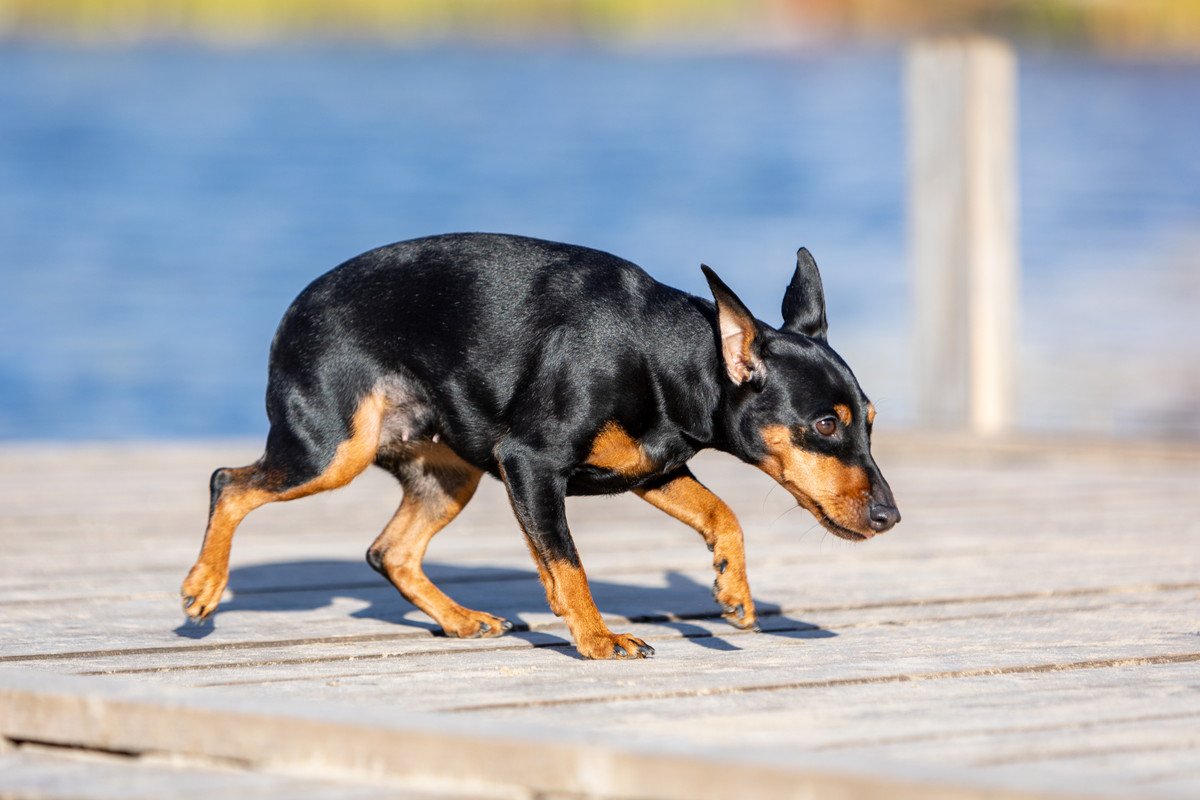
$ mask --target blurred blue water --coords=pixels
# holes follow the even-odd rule
[[[855,52],[804,56],[648,54],[581,50],[276,48],[228,51],[171,47],[75,49],[9,44],[0,58],[0,438],[126,438],[256,434],[266,430],[262,404],[267,346],[281,312],[307,281],[350,256],[379,244],[448,230],[508,231],[586,244],[635,260],[666,282],[700,293],[700,261],[715,266],[763,318],[773,322],[797,245],[812,249],[826,274],[833,342],[842,348],[872,396],[902,420],[911,410],[903,223],[904,176],[899,53]],[[1021,96],[1023,304],[1022,418],[1026,425],[1200,433],[1195,303],[1200,296],[1200,67],[1134,65],[1038,56],[1022,60]]]

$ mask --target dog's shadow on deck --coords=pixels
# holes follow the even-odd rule
[[[221,604],[213,618],[232,612],[303,612],[328,607],[341,598],[367,603],[349,616],[377,620],[440,634],[440,629],[412,606],[384,579],[359,560],[314,560],[259,564],[236,568],[230,572],[231,597]],[[738,650],[737,645],[690,619],[719,619],[719,612],[711,593],[711,586],[676,572],[666,572],[664,585],[627,584],[593,578],[589,582],[602,613],[624,616],[632,622],[652,624],[671,629],[698,646],[716,650]],[[507,635],[522,638],[540,646],[548,646],[575,657],[574,648],[555,646],[569,643],[561,637],[542,630],[530,630],[522,615],[548,613],[545,596],[536,571],[482,566],[467,567],[427,561],[426,570],[432,581],[462,605],[509,618],[518,628]],[[756,600],[762,634],[807,639],[836,636],[830,630],[782,615],[778,605]],[[204,624],[183,624],[174,631],[181,637],[197,639],[211,635],[217,623],[210,621]]]

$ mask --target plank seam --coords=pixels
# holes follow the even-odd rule
[[[869,748],[978,737],[990,737],[1061,731],[1077,731],[1122,724],[1167,721],[1200,717],[1200,711],[1118,717],[1035,725],[983,728],[936,732],[872,739],[861,739],[819,744],[812,747],[814,751]]]
[[[1064,663],[987,667],[958,670],[856,677],[815,681],[803,681],[742,686],[706,687],[700,689],[641,693],[621,695],[589,696],[464,705],[443,708],[438,711],[451,713],[557,707],[575,705],[644,701],[766,692],[934,680],[1061,672],[1078,670],[1160,665],[1200,661],[1200,653],[1184,653],[1155,656],[1101,659]]]
[[[1193,738],[1180,741],[1157,743],[1100,746],[1069,749],[1048,750],[981,759],[972,762],[972,766],[982,768],[1008,766],[1037,762],[1090,758],[1110,756],[1194,750],[1200,748],[1200,739]]]

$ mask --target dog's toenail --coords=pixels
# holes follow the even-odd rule
[[[191,596],[184,597],[184,605],[185,609],[190,608],[196,601],[195,597]]]
[[[512,630],[514,626],[512,622],[508,620],[503,620],[501,627],[506,632]]]
[[[492,629],[489,623],[485,622],[480,622],[479,633],[483,633],[490,632]]]
[[[646,644],[642,644],[638,646],[639,653],[644,657],[652,657],[655,653],[654,648]]]
[[[625,648],[620,645],[614,645],[614,655],[619,657],[623,657],[627,655]]]
[[[723,560],[715,566],[719,574],[724,574],[728,565],[728,560]]]
[[[185,622],[189,625],[195,628],[205,628],[209,626],[213,623],[212,618],[208,618],[198,615],[185,615]]]

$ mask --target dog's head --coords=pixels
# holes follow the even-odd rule
[[[803,247],[797,254],[796,270],[783,299],[783,325],[778,331],[754,319],[743,303],[708,266],[702,266],[715,299],[720,356],[730,388],[725,409],[731,452],[762,469],[783,486],[832,533],[847,540],[864,540],[890,529],[901,519],[892,494],[871,454],[870,441],[875,412],[848,366],[826,341],[827,322],[821,279],[813,257]]]

